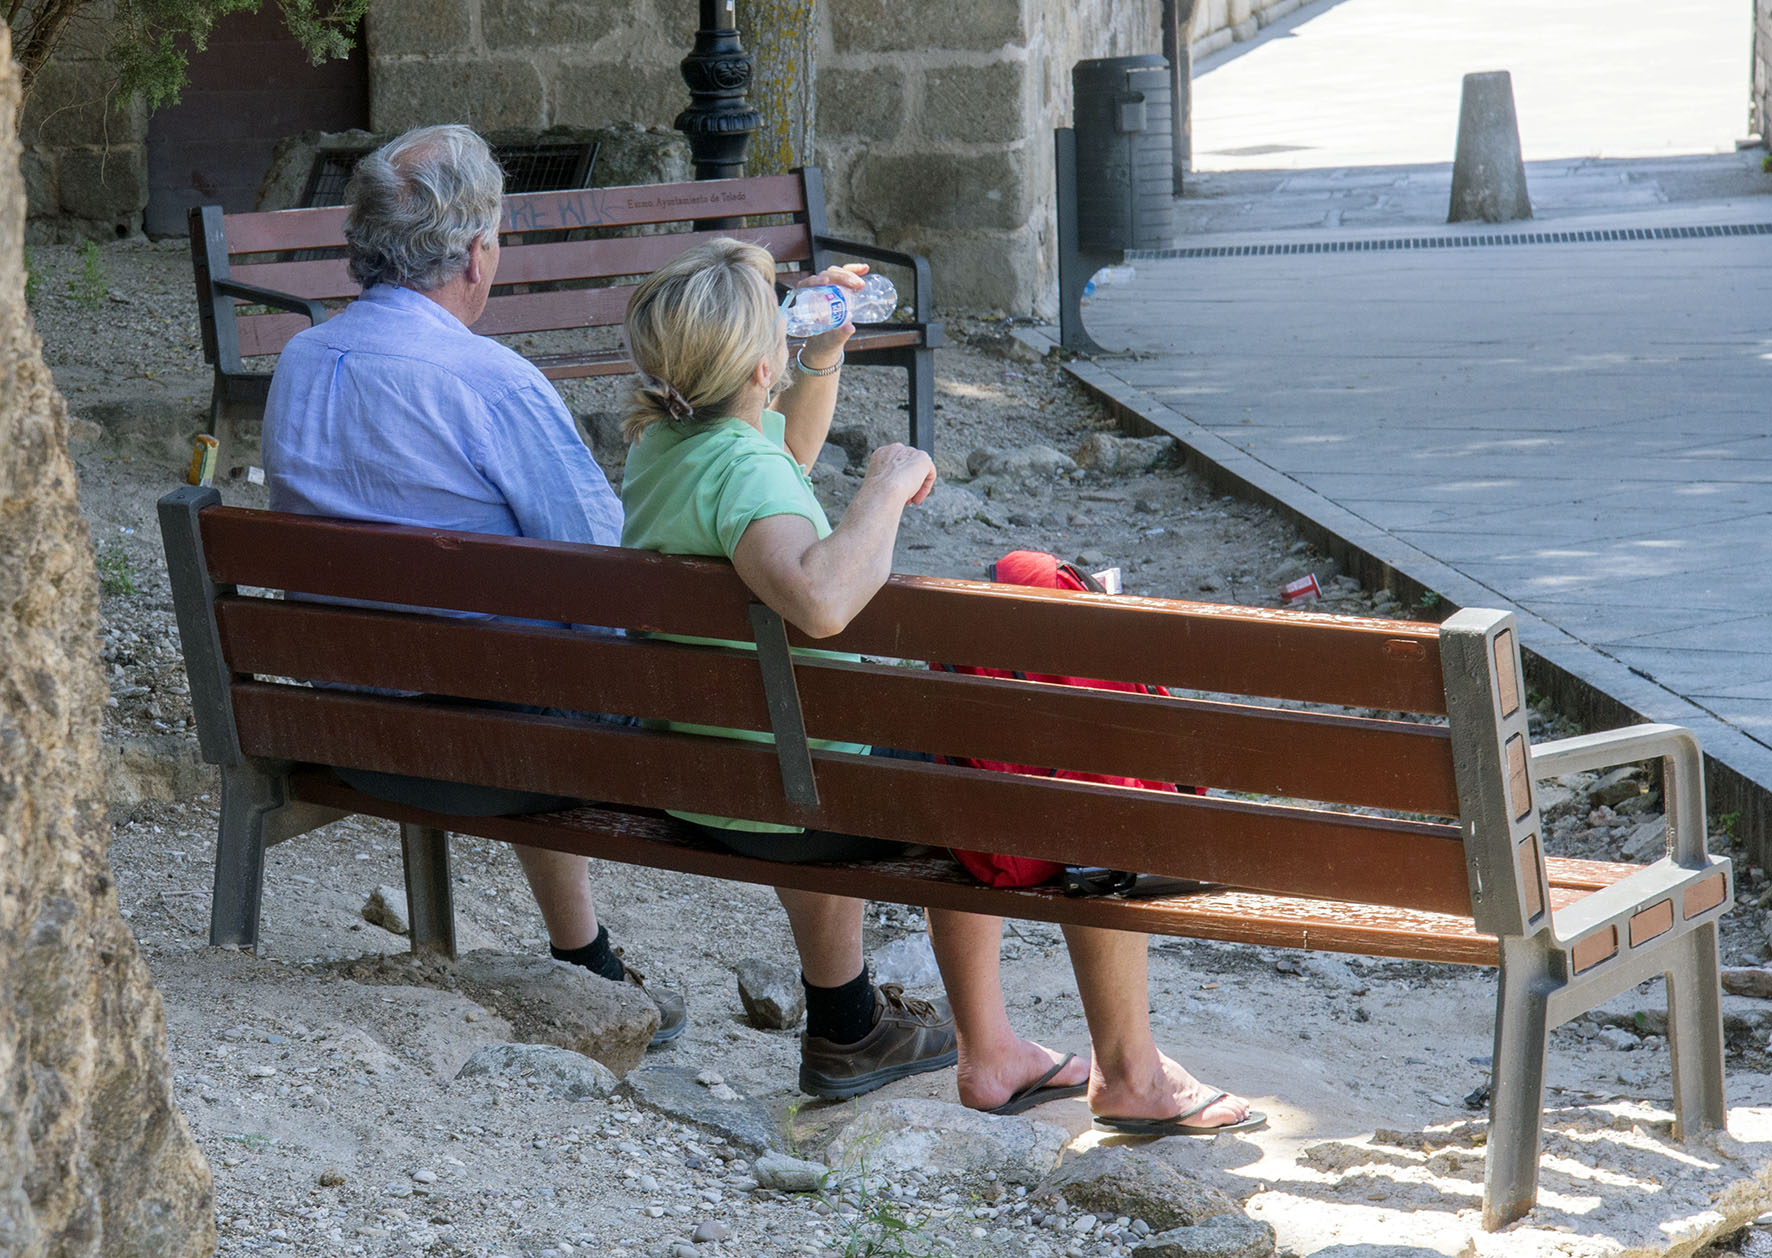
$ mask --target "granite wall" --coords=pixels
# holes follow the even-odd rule
[[[1752,125],[1768,149],[1772,149],[1772,0],[1755,0],[1755,14],[1752,97],[1754,115]]]

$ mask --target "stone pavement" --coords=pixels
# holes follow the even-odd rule
[[[1772,837],[1772,177],[1724,131],[1709,153],[1638,160],[1541,155],[1527,171],[1538,218],[1500,226],[1444,224],[1453,134],[1444,132],[1438,165],[1408,165],[1420,119],[1392,110],[1400,162],[1299,171],[1231,171],[1192,180],[1173,256],[1136,258],[1134,279],[1099,289],[1084,314],[1095,340],[1133,353],[1073,363],[1073,374],[1121,408],[1178,437],[1220,482],[1279,505],[1365,579],[1389,582],[1405,598],[1430,589],[1455,604],[1517,610],[1536,683],[1597,726],[1643,717],[1693,726],[1711,759],[1711,812],[1735,813],[1762,860]],[[1271,136],[1295,135],[1277,120],[1309,111],[1299,89],[1277,74],[1262,82]],[[1380,9],[1403,0],[1320,0],[1264,34]],[[1744,82],[1746,28],[1727,48],[1730,82]],[[1224,70],[1257,66],[1262,48],[1243,44]],[[1678,67],[1689,85],[1712,73],[1703,57]],[[1383,55],[1404,66],[1429,58],[1395,43]],[[1456,6],[1412,0],[1405,7],[1443,19]],[[1594,232],[1586,241],[1532,242],[1534,234]],[[1381,124],[1372,124],[1358,151],[1380,153]],[[1637,50],[1663,74],[1665,48]],[[1196,152],[1208,145],[1204,118],[1195,125]],[[1211,62],[1195,100],[1210,101]],[[1456,74],[1446,104],[1456,126]]]

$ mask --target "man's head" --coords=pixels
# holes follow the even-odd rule
[[[366,289],[376,283],[399,285],[429,293],[461,275],[468,265],[470,246],[478,242],[483,250],[496,249],[504,175],[483,139],[464,125],[440,125],[412,130],[359,160],[347,191],[349,209],[345,225],[351,276]]]

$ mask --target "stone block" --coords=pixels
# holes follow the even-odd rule
[[[1033,70],[1025,61],[1004,60],[984,66],[935,68],[925,74],[923,104],[919,124],[922,133],[933,138],[964,143],[1014,142],[1029,134],[1027,98]]]
[[[894,246],[923,252],[931,261],[937,298],[942,308],[962,307],[1024,314],[1035,310],[1050,277],[1044,277],[1039,254],[1033,250],[1029,231],[959,234],[924,240],[914,238],[894,242]]]
[[[472,0],[377,0],[364,22],[365,45],[373,65],[379,58],[414,54],[425,55],[470,51],[472,47]]]
[[[824,69],[818,75],[818,130],[825,135],[850,135],[864,137],[874,143],[890,142],[901,133],[907,120],[908,107],[904,74],[897,66],[885,65],[874,68],[850,70]]]
[[[377,66],[370,85],[372,130],[396,133],[421,125],[460,121],[483,131],[501,128],[532,128],[544,125],[545,93],[540,69],[530,61],[515,57],[478,61],[436,59],[391,61]]]
[[[1227,21],[1233,28],[1252,19],[1254,6],[1252,0],[1228,0],[1227,7]]]
[[[129,144],[105,150],[77,149],[64,153],[60,163],[59,197],[62,207],[69,215],[96,220],[112,220],[139,217],[148,200],[148,174],[145,147]]]
[[[142,141],[146,132],[146,110],[137,101],[123,97],[114,91],[115,78],[107,69],[88,63],[55,61],[43,68],[23,114],[19,136],[25,144],[53,147],[77,145],[130,144]]]
[[[602,0],[499,0],[481,7],[482,32],[488,47],[494,50],[517,50],[531,52],[538,48],[593,44],[616,29],[626,18],[628,6],[610,4]]]
[[[980,154],[916,153],[864,158],[855,165],[853,203],[866,219],[904,229],[927,230],[970,229],[1011,229],[1025,222],[1031,209],[1032,190],[1025,183],[1025,154],[1017,149]]]
[[[673,58],[647,69],[597,61],[564,61],[554,72],[550,85],[552,101],[551,123],[575,127],[602,127],[620,123],[669,128],[678,113],[690,104],[689,93]],[[605,157],[599,156],[600,169]]]
[[[834,48],[838,54],[939,49],[950,51],[987,51],[999,49],[1006,44],[1026,45],[1027,29],[1022,0],[977,0],[973,3],[957,4],[944,0],[851,0],[831,7],[831,26]]]

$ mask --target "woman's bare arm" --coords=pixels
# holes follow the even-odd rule
[[[894,542],[904,506],[923,501],[934,484],[935,469],[927,454],[899,443],[875,450],[866,475],[842,522],[821,541],[810,519],[790,514],[764,517],[747,527],[731,557],[739,576],[760,599],[808,636],[820,638],[838,634],[871,599],[890,574]]]

